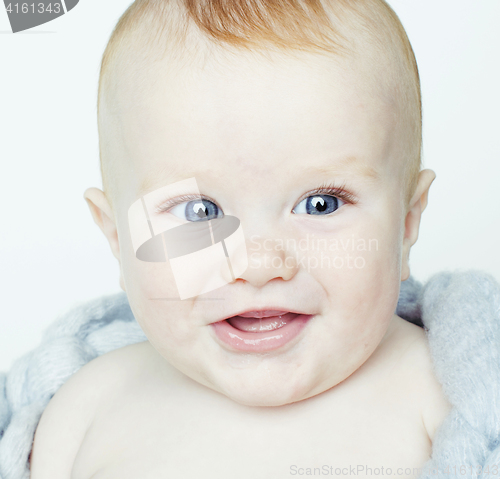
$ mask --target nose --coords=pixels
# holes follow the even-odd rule
[[[270,281],[277,278],[288,281],[294,277],[297,272],[297,262],[295,257],[288,253],[284,245],[287,241],[280,241],[275,238],[269,237],[262,237],[256,234],[246,237],[248,260],[248,266],[246,270],[234,279],[242,279],[256,287],[261,287]]]

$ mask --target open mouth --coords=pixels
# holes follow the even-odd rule
[[[245,313],[242,315],[232,317],[227,320],[228,323],[235,328],[241,331],[254,332],[273,331],[285,326],[298,316],[296,313],[286,312],[273,312],[273,314],[268,315],[265,317],[255,317],[248,315],[252,313]]]
[[[216,335],[220,340],[233,349],[241,351],[252,352],[264,352],[278,349],[296,338],[313,315],[308,315],[282,311],[260,311],[241,314],[212,324]]]

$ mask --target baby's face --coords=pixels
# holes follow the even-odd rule
[[[115,152],[128,170],[128,184],[116,206],[122,282],[135,316],[155,349],[170,363],[196,381],[244,405],[281,405],[305,399],[332,388],[357,370],[375,350],[390,330],[399,293],[404,219],[402,181],[401,140],[397,134],[395,114],[369,82],[335,62],[308,55],[309,62],[287,59],[272,62],[241,55],[238,59],[207,63],[204,69],[192,66],[173,72],[163,65],[148,74],[155,80],[147,94],[124,89],[116,112],[120,131]],[[223,287],[181,301],[169,263],[148,263],[135,258],[127,214],[129,207],[142,195],[193,177],[212,214],[238,217],[246,240],[248,268]],[[304,313],[302,318],[287,314],[285,327],[267,319],[262,324],[270,331],[242,333],[239,329],[259,328],[258,321],[242,319],[221,323],[227,317],[254,310],[278,310]],[[160,213],[181,224],[194,220],[187,200],[182,205]],[[198,192],[186,190],[162,202]]]

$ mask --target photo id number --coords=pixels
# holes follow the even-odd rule
[[[60,3],[51,3],[47,4],[41,3],[14,3],[16,4],[9,3],[6,8],[8,13],[53,13],[57,14],[61,12],[61,8],[62,8]]]

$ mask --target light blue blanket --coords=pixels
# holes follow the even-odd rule
[[[423,284],[411,277],[402,284],[396,313],[407,320],[424,327],[428,338],[436,374],[453,408],[438,430],[434,439],[432,456],[419,477],[449,479],[453,477],[467,478],[483,476],[487,479],[500,479],[500,470],[494,475],[495,467],[500,466],[500,286],[493,277],[482,271],[451,272],[439,273]],[[134,317],[125,293],[121,292],[78,304],[57,319],[44,333],[40,346],[17,360],[7,374],[0,374],[0,479],[29,479],[28,460],[36,427],[43,411],[51,398],[62,384],[83,365],[98,356],[121,347],[147,339]]]

